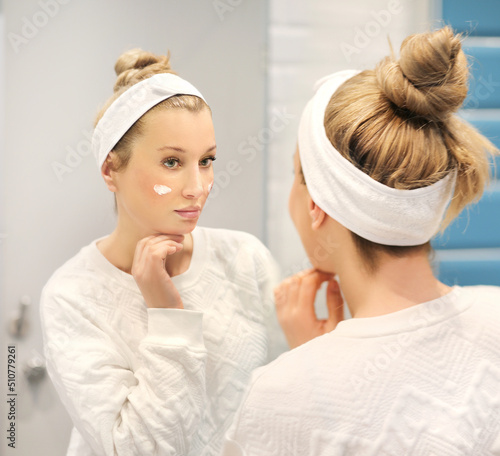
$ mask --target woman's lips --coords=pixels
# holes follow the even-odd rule
[[[181,216],[181,217],[189,219],[194,219],[199,217],[201,212],[202,211],[198,208],[192,207],[194,208],[188,208],[180,210],[175,210],[175,212]]]

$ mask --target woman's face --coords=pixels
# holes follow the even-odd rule
[[[186,234],[191,232],[195,227],[210,191],[214,177],[212,162],[215,158],[216,145],[212,119],[208,109],[194,113],[184,109],[171,109],[149,113],[142,134],[135,139],[130,160],[124,170],[113,173],[120,223],[125,224],[142,236],[159,233],[166,234]]]

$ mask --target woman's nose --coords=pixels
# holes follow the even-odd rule
[[[200,172],[197,168],[197,170],[192,172],[187,176],[187,180],[183,188],[182,194],[185,198],[196,199],[200,197],[203,193],[203,188],[202,177]]]

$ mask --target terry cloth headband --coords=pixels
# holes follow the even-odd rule
[[[95,128],[92,139],[92,148],[100,170],[109,153],[122,137],[135,122],[150,109],[162,101],[176,95],[193,95],[205,100],[201,94],[192,84],[173,74],[167,73],[160,73],[133,85],[118,97],[107,109]]]
[[[455,170],[439,181],[429,186],[408,190],[391,188],[374,180],[342,156],[332,145],[327,137],[324,125],[325,110],[332,96],[339,86],[359,72],[352,70],[345,70],[333,74],[319,80],[315,87],[316,92],[305,108],[300,121],[298,137],[299,154],[304,175],[310,195],[313,201],[331,217],[348,229],[366,239],[379,244],[398,246],[411,246],[426,243],[438,232],[444,213],[453,193],[456,175]]]

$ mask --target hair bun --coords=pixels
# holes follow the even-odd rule
[[[170,55],[156,55],[150,52],[145,51],[139,48],[135,48],[121,54],[115,64],[115,70],[117,77],[114,87],[115,92],[132,85],[155,74],[164,73],[174,73],[171,68],[170,63]]]
[[[455,111],[461,106],[467,94],[468,70],[467,60],[461,48],[460,36],[454,34],[450,27],[444,27],[438,31],[410,36],[404,40],[401,46],[399,62],[387,57],[376,67],[376,75],[378,83],[382,91],[397,107],[432,120],[442,120]]]

